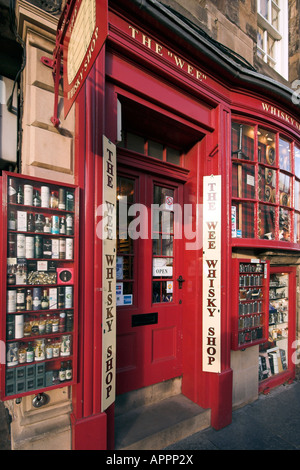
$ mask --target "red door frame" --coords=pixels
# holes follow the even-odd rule
[[[123,372],[117,369],[116,386],[117,395],[162,381],[181,376],[182,370],[182,312],[183,305],[178,303],[182,296],[182,292],[178,290],[177,278],[183,271],[182,240],[174,239],[174,263],[173,267],[174,299],[172,303],[152,303],[152,264],[151,207],[153,196],[153,185],[167,187],[175,190],[175,204],[183,200],[183,182],[173,181],[161,174],[162,167],[158,160],[158,169],[153,161],[153,173],[136,170],[134,155],[128,154],[127,159],[123,154],[122,161],[126,161],[126,166],[118,165],[118,175],[135,180],[136,202],[145,204],[148,209],[148,238],[135,240],[134,265],[135,274],[133,296],[134,301],[132,306],[117,307],[117,314],[121,318],[117,318],[117,350],[118,348],[118,337],[127,337],[139,344],[139,348],[130,358],[130,368],[124,367]],[[152,352],[159,353],[157,345],[153,350],[152,335],[159,334],[165,329],[169,334],[171,326],[175,326],[172,334],[176,335],[170,345],[175,347],[172,357],[155,360],[152,356]],[[132,315],[137,315],[156,312],[158,315],[157,324],[132,327],[131,322]],[[127,350],[132,351],[128,344],[120,353],[125,365],[127,358]],[[160,348],[166,345],[166,341],[162,340]],[[176,323],[171,323],[176,315]],[[143,372],[143,376],[139,376],[139,372]],[[150,160],[147,156],[144,161]],[[143,364],[144,359],[148,365]],[[145,291],[145,296],[141,293]]]

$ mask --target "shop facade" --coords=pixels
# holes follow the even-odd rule
[[[297,371],[297,342],[299,327],[297,312],[297,275],[300,240],[300,127],[299,108],[288,88],[255,72],[248,64],[229,55],[161,5],[135,1],[110,1],[107,7],[107,23],[98,25],[106,31],[100,50],[84,82],[76,85],[72,107],[74,114],[74,181],[69,182],[77,188],[79,213],[76,225],[78,257],[73,268],[78,276],[75,365],[74,383],[69,387],[71,443],[72,449],[114,449],[115,400],[126,394],[162,383],[176,381],[182,394],[203,408],[211,410],[211,424],[216,430],[230,424],[233,408],[255,400],[260,392],[294,379]]]

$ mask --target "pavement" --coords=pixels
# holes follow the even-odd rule
[[[283,385],[271,390],[268,395],[260,394],[257,400],[233,411],[231,424],[224,428],[217,431],[210,427],[161,450],[168,451],[217,450],[300,450],[300,378],[289,385]],[[0,450],[10,450],[9,428],[3,403],[0,402]]]
[[[233,411],[232,419],[232,423],[226,427],[217,431],[210,427],[163,449],[172,451],[207,450],[300,450],[300,380],[295,380],[291,385],[283,385],[271,390],[268,395],[260,394],[257,400],[240,408]]]

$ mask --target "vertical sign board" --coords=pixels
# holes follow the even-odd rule
[[[202,353],[203,365],[203,371],[217,373],[221,372],[221,175],[204,176],[203,187],[203,329],[202,333],[203,339]]]
[[[66,26],[66,33],[63,45],[63,55],[64,59],[63,63],[64,89],[64,113],[66,117],[97,57],[97,56],[105,42],[108,32],[108,0],[72,0],[72,11],[71,16]]]
[[[103,229],[102,238],[103,249],[102,264],[103,273],[102,290],[102,380],[102,411],[106,410],[115,400],[116,351],[116,146],[103,135],[103,218],[102,225]]]

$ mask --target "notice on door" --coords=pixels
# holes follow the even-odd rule
[[[203,338],[203,350],[202,354],[203,364],[203,371],[217,373],[221,372],[221,175],[212,175],[204,178],[203,185],[203,330],[202,334]]]
[[[102,244],[103,250],[102,272],[103,276],[102,294],[103,298],[102,303],[102,395],[101,408],[104,412],[115,400],[116,351],[116,278],[117,270],[116,241],[115,237],[116,229],[116,147],[103,135],[103,203],[104,207],[103,220],[103,228],[104,232]]]

